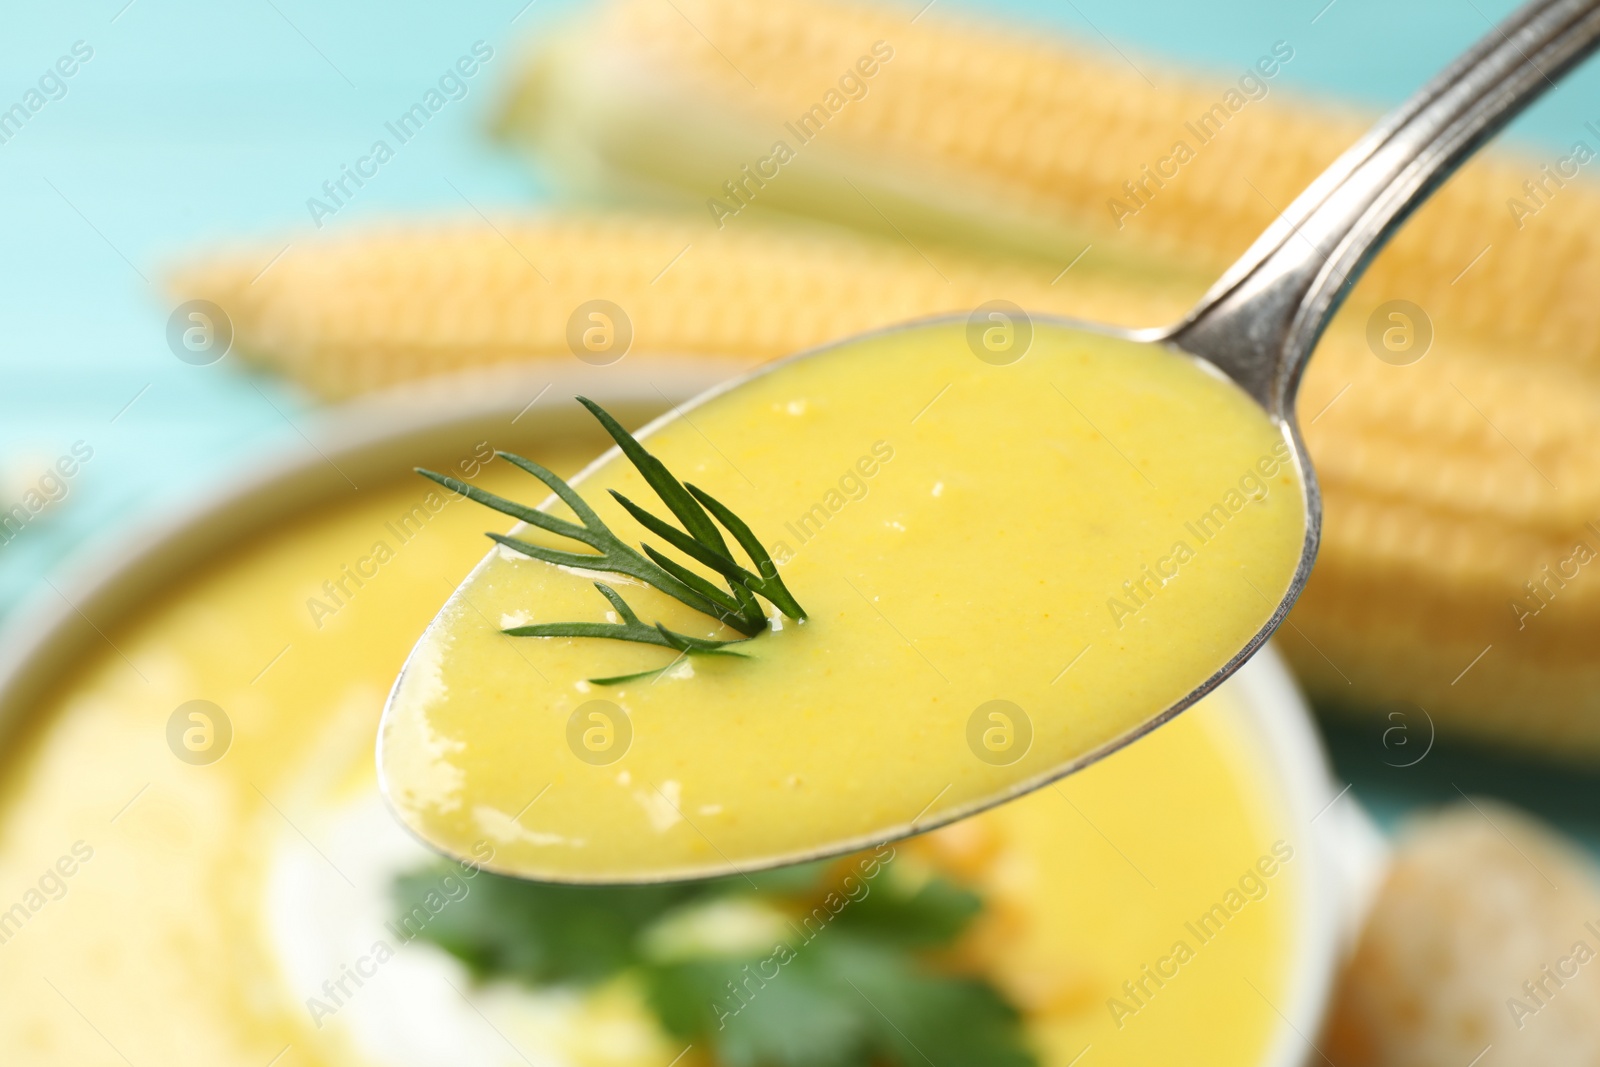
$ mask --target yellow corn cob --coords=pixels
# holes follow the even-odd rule
[[[784,139],[796,154],[765,186],[746,185],[751,214],[775,207],[924,242],[951,241],[1033,255],[1060,266],[1092,242],[1091,255],[1193,270],[1195,298],[1365,126],[1365,120],[1287,100],[1277,81],[1257,77],[1269,94],[1228,116],[1226,95],[1244,72],[1173,76],[1167,64],[1082,50],[1044,35],[944,19],[937,7],[910,21],[917,8],[816,0],[680,0],[615,0],[595,23],[538,49],[501,123],[506,136],[525,142],[577,188],[672,190],[717,229],[706,202],[718,199],[741,210],[722,227],[743,226],[747,213],[723,186]],[[1544,172],[1562,153],[1544,160],[1481,158],[1469,163],[1383,252],[1351,298],[1352,313],[1364,315],[1380,302],[1403,297],[1425,308],[1442,336],[1468,335],[1516,347],[1517,355],[1600,374],[1600,302],[1587,297],[1600,281],[1600,193]],[[803,145],[793,126],[880,40],[894,55]],[[1183,140],[1195,155],[1158,187],[1145,173]],[[1222,129],[1202,145],[1195,123],[1222,103]],[[1137,213],[1115,217],[1112,200]]]
[[[1322,555],[1281,642],[1313,694],[1388,711],[1410,702],[1429,712],[1443,735],[1490,737],[1572,756],[1600,757],[1600,566],[1565,561],[1600,557],[1600,454],[1593,448],[1594,427],[1600,424],[1600,390],[1591,378],[1551,367],[1535,373],[1505,362],[1503,352],[1459,346],[1452,359],[1392,368],[1370,357],[1356,322],[1337,321],[1315,359],[1302,419],[1308,422],[1345,381],[1349,391],[1304,431],[1326,497]],[[1411,713],[1413,750],[1392,755],[1397,760],[1420,754],[1425,730]]]
[[[1539,568],[1566,559],[1580,540],[1600,551],[1600,453],[1590,446],[1600,417],[1600,384],[1579,373],[1503,366],[1499,349],[1463,342],[1410,366],[1391,366],[1372,357],[1361,319],[1337,319],[1307,376],[1303,424],[1327,500],[1322,559],[1281,641],[1315,693],[1353,703],[1416,702],[1433,715],[1441,731],[1492,737],[1574,756],[1600,757],[1600,663],[1591,652],[1600,634],[1600,561],[1545,592],[1537,615],[1523,583],[1544,580]],[[612,217],[397,229],[296,246],[257,278],[272,251],[195,265],[178,280],[179,294],[213,298],[231,314],[242,354],[336,396],[434,373],[526,359],[571,360],[565,325],[575,306],[598,296],[618,303],[634,322],[633,366],[659,355],[702,354],[753,362],[890,322],[1001,298],[1036,309],[1131,323],[1170,321],[1182,310],[1186,283],[1159,275],[1126,276],[1082,262],[1057,283],[1029,266],[926,260],[903,242],[882,244],[844,233],[750,225],[707,239],[697,221]]]
[[[573,360],[567,325],[577,307],[593,299],[609,299],[623,308],[635,331],[629,361],[688,354],[754,363],[879,326],[939,312],[966,312],[995,297],[1041,311],[1140,321],[1154,308],[1168,317],[1181,313],[1185,298],[1178,285],[1153,274],[1132,289],[1118,275],[1086,269],[1053,286],[1049,273],[1023,265],[974,264],[949,257],[926,259],[904,245],[890,245],[844,233],[827,235],[790,227],[755,226],[708,237],[700,226],[672,219],[612,216],[484,225],[481,221],[369,232],[338,241],[297,242],[264,272],[272,250],[201,263],[180,271],[171,288],[184,298],[211,298],[230,314],[244,356],[287,374],[325,396],[340,397],[446,371],[541,358]]]

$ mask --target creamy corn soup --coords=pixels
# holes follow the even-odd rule
[[[379,485],[233,548],[120,623],[102,619],[107,638],[7,742],[0,774],[0,1058],[10,1067],[208,1064],[212,1067],[404,1067],[452,1063],[663,1067],[679,1053],[625,982],[588,990],[477,986],[455,961],[430,945],[398,937],[391,879],[434,858],[395,822],[378,794],[371,749],[387,691],[415,637],[480,551],[481,508],[430,496],[425,482]],[[1282,1023],[1261,996],[1285,1004],[1300,868],[1293,833],[1269,814],[1277,807],[1228,686],[1187,715],[1082,773],[969,821],[893,847],[979,888],[988,905],[960,952],[1022,1008],[1043,1063],[1064,1067],[1092,1044],[1088,1064],[1254,1064]],[[849,603],[800,563],[842,528],[797,549],[795,585],[822,622]],[[909,430],[873,484],[890,501],[889,478],[929,479]],[[489,855],[514,854],[544,800],[484,840]],[[865,656],[915,690],[916,656],[875,644]],[[882,523],[914,509],[868,499],[854,502],[876,539],[900,535]],[[599,449],[592,440],[570,448],[526,449],[531,456],[567,473]],[[950,652],[931,616],[895,615],[932,656]],[[524,489],[524,477],[493,461],[472,480],[504,493]],[[915,775],[915,752],[872,752],[871,773]],[[709,832],[720,824],[685,787],[686,814]],[[821,471],[857,454],[852,439],[822,455]],[[944,490],[956,499],[978,487],[952,477]],[[1117,443],[1141,460],[1148,445],[1132,435]],[[752,477],[777,477],[740,452]],[[1006,631],[1024,638],[1049,619]],[[906,393],[911,415],[926,398]]]

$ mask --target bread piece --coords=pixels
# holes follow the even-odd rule
[[[1338,988],[1321,1052],[1337,1067],[1524,1067],[1600,1065],[1600,872],[1574,845],[1525,814],[1489,800],[1468,800],[1413,822],[1401,835],[1389,874]]]

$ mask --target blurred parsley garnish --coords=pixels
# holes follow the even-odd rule
[[[1035,1067],[1018,1012],[987,979],[950,972],[935,957],[957,939],[983,906],[975,893],[937,875],[913,885],[890,869],[881,854],[839,863],[810,864],[751,876],[638,887],[584,887],[532,883],[481,872],[468,881],[469,890],[431,915],[416,935],[460,958],[479,979],[509,978],[534,986],[591,985],[628,973],[637,977],[663,1029],[725,1067]],[[394,897],[405,910],[438,885],[443,868],[431,868],[398,878]],[[717,931],[741,931],[731,945]]]

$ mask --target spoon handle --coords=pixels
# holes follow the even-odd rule
[[[1275,415],[1289,418],[1303,369],[1326,324],[1377,251],[1406,217],[1485,141],[1528,106],[1600,44],[1600,0],[1533,0],[1508,18],[1346,152],[1289,205],[1183,321],[1166,333],[1164,339],[1219,366]]]

